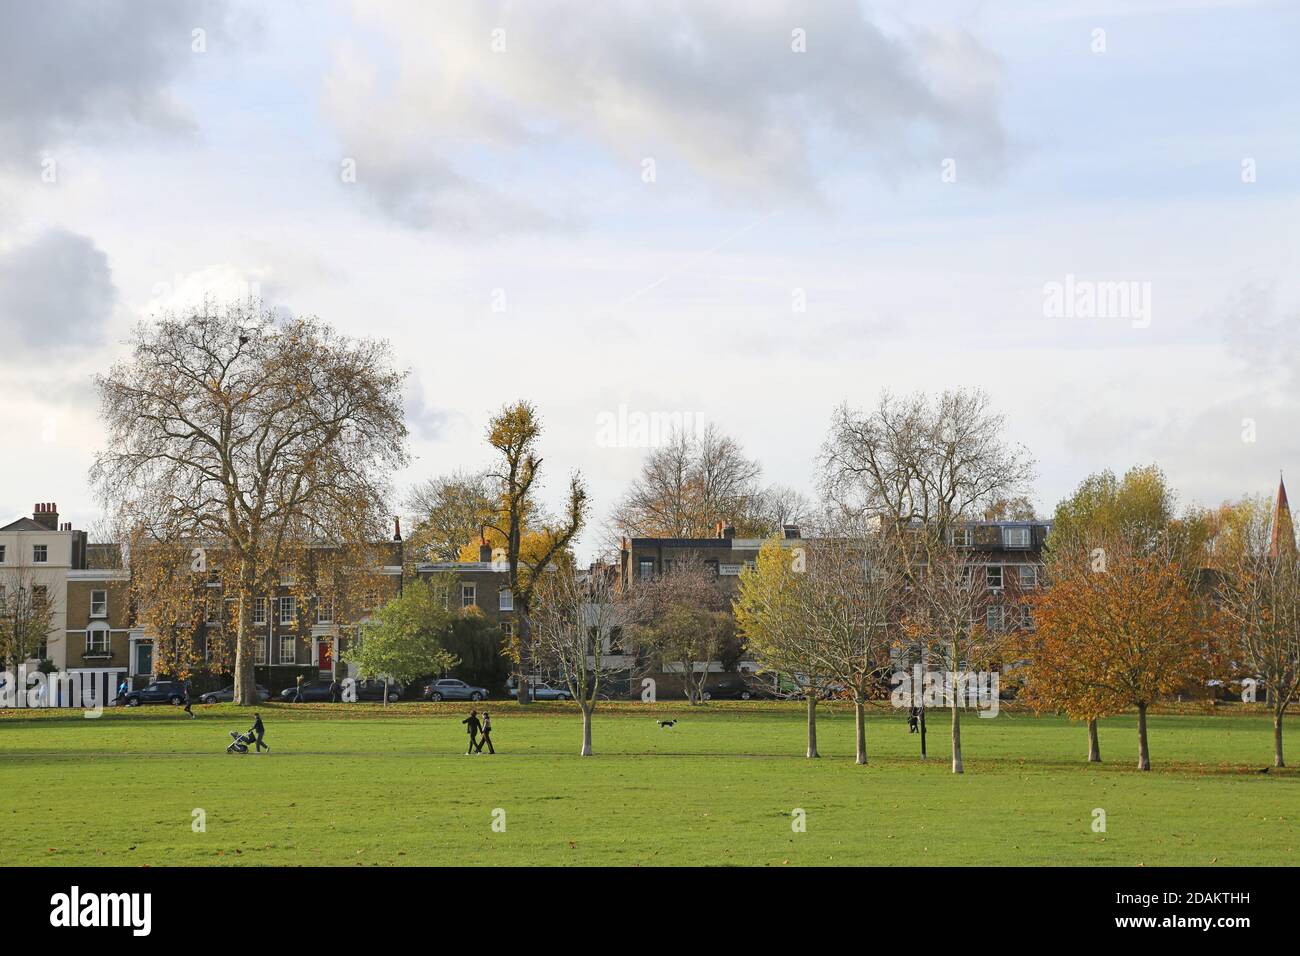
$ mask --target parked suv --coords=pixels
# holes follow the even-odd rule
[[[471,686],[458,679],[440,679],[432,682],[424,690],[424,698],[431,701],[454,700],[464,700],[479,701],[487,698],[488,694],[486,688]]]
[[[166,680],[161,680],[154,682],[139,690],[131,691],[126,695],[126,706],[138,706],[144,704],[156,704],[167,703],[178,706],[184,699],[184,685],[182,681]]]

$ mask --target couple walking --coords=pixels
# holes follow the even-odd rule
[[[476,711],[472,710],[468,718],[461,722],[467,726],[467,731],[469,735],[469,748],[467,754],[481,753],[483,746],[487,745],[489,754],[495,753],[491,738],[491,723],[489,713],[485,711],[481,722]],[[481,732],[481,738],[476,740],[476,736]]]

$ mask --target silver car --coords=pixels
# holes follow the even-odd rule
[[[486,688],[471,686],[458,679],[440,679],[431,683],[426,687],[423,695],[426,700],[434,701],[451,700],[462,700],[479,701],[487,698],[488,694]]]

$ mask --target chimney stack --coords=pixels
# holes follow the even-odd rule
[[[402,537],[400,529],[400,517],[394,515],[394,532],[393,541],[398,542],[402,542]]]
[[[785,524],[782,526],[783,538],[788,539],[800,539],[800,530],[797,525],[791,524]]]
[[[729,541],[735,538],[735,526],[728,523],[721,526],[720,537]]]
[[[487,563],[491,562],[492,558],[492,549],[485,538],[481,537],[479,553],[479,558],[480,562]]]
[[[33,520],[52,531],[57,531],[59,527],[57,503],[37,503],[34,507]]]

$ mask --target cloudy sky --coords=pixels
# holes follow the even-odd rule
[[[570,468],[587,475],[602,519],[646,451],[600,439],[600,416],[689,415],[736,436],[772,481],[812,490],[814,457],[836,403],[870,403],[880,391],[982,386],[1039,463],[1038,504],[1048,510],[1089,471],[1159,461],[1189,504],[1270,491],[1280,468],[1300,476],[1300,84],[1300,10],[1293,3],[1142,0],[1035,2],[546,2],[274,3],[0,0],[0,449],[0,519],[52,499],[81,527],[97,517],[84,474],[101,440],[90,376],[113,361],[134,321],[203,299],[254,293],[287,312],[319,315],[352,334],[389,338],[409,370],[413,478],[484,464],[483,427],[494,408],[519,396],[535,400],[546,419],[544,452],[557,496]]]

